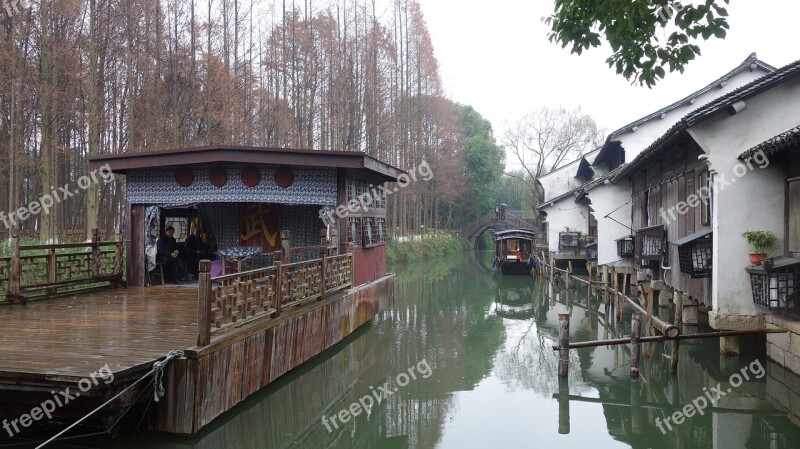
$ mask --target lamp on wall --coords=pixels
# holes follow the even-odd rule
[[[754,304],[771,309],[800,309],[800,263],[800,259],[785,257],[778,257],[774,260],[773,269],[767,270],[761,265],[745,268],[750,276]]]
[[[681,273],[692,278],[706,278],[711,276],[712,272],[711,268],[712,258],[712,232],[709,228],[687,236],[674,242],[678,248],[680,269]]]

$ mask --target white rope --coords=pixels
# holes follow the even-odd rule
[[[119,393],[99,406],[95,409],[83,417],[48,440],[36,447],[36,449],[39,449],[54,441],[77,426],[84,421],[120,397],[136,385],[142,381],[153,375],[155,380],[154,389],[154,399],[157,403],[160,397],[164,397],[165,391],[163,384],[163,371],[166,366],[172,359],[184,356],[183,351],[170,351],[165,357],[163,361],[159,361],[155,362],[151,370],[143,376],[134,382]]]

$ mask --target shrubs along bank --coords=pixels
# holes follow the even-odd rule
[[[469,246],[469,242],[466,238],[452,236],[444,232],[435,232],[425,236],[420,240],[408,241],[400,242],[394,239],[390,239],[387,245],[387,263],[410,262],[424,260],[430,260],[450,254],[466,250]]]

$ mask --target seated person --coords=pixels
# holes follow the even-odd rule
[[[158,239],[157,244],[157,251],[156,258],[157,262],[163,263],[170,273],[173,281],[179,285],[182,281],[193,279],[193,277],[188,271],[183,261],[178,257],[179,253],[177,243],[173,236],[174,234],[174,227],[170,226],[166,228],[165,235]]]
[[[191,234],[185,239],[185,250],[183,256],[189,270],[194,276],[198,276],[199,261],[203,259],[214,260],[216,255],[210,252],[209,246],[202,241],[200,228],[195,228]]]

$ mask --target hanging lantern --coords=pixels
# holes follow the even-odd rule
[[[800,309],[800,300],[798,296],[800,292],[800,259],[785,257],[778,257],[774,259],[773,269],[767,270],[762,266],[747,267],[746,270],[750,276],[754,304],[771,309]]]
[[[634,236],[628,236],[616,240],[618,256],[625,258],[631,258],[634,254]]]
[[[706,278],[711,276],[712,250],[713,245],[712,236],[713,235],[711,229],[706,229],[687,236],[674,242],[678,249],[680,270],[682,274],[695,278]]]
[[[585,254],[587,262],[592,262],[598,260],[598,247],[597,242],[586,245],[585,250]]]

